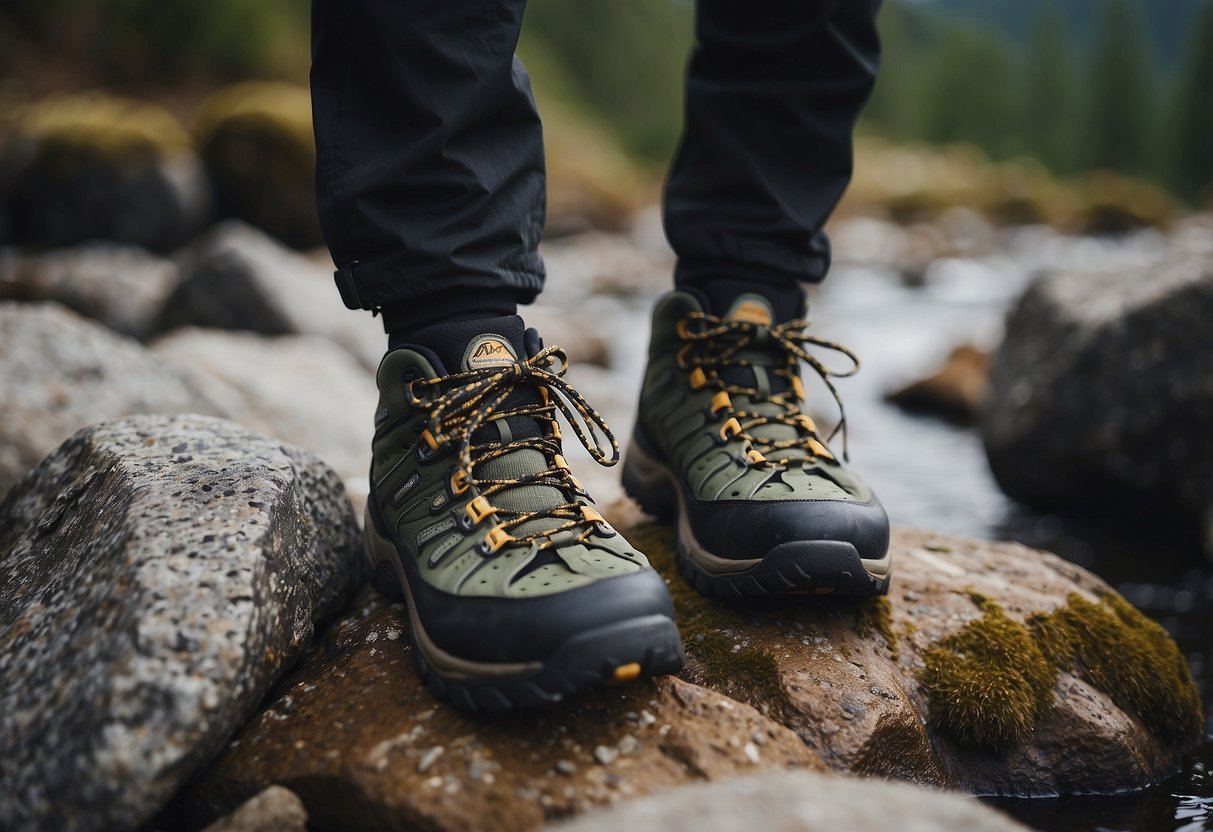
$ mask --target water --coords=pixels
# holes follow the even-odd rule
[[[864,256],[864,250],[840,251],[833,275],[812,297],[814,332],[852,347],[863,359],[863,372],[838,382],[850,416],[850,457],[880,496],[895,524],[994,539],[1007,539],[1050,550],[1100,575],[1173,635],[1188,658],[1209,712],[1213,710],[1209,658],[1213,651],[1213,572],[1202,558],[1197,540],[1182,532],[1117,526],[1035,513],[1006,498],[992,479],[978,433],[928,418],[910,416],[883,401],[884,393],[933,371],[953,347],[966,342],[987,347],[997,344],[1006,310],[1038,270],[1100,264],[1145,267],[1176,243],[1152,232],[1117,241],[1065,238],[1039,229],[1024,229],[1001,237],[980,256],[934,263],[921,286],[906,286],[897,273]],[[1140,831],[1213,829],[1213,741],[1207,741],[1188,756],[1180,773],[1152,787],[1130,795],[989,801],[1030,826],[1048,832],[1075,830]],[[573,378],[616,427],[631,424],[634,396],[644,361],[648,308],[662,282],[655,281],[650,291],[623,301],[598,299],[594,314],[608,329],[636,335],[616,341],[613,372],[582,371]],[[591,491],[606,501],[618,493],[615,472],[596,474],[583,462]],[[828,394],[820,387],[811,400],[823,402],[819,416],[830,417]]]

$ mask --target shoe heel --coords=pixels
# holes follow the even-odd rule
[[[633,439],[629,446],[625,455],[621,480],[625,492],[637,502],[643,511],[661,520],[672,520],[676,515],[676,495],[669,479],[669,475],[665,468],[649,456]]]

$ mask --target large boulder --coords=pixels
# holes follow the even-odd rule
[[[178,271],[175,262],[135,246],[109,242],[91,242],[68,248],[39,252],[22,253],[15,249],[0,249],[0,300],[55,301],[120,333],[141,339],[148,337],[156,327],[162,306],[176,286]]]
[[[807,772],[763,773],[716,784],[699,784],[626,803],[553,827],[553,832],[612,832],[623,829],[671,832],[735,832],[740,829],[761,829],[765,832],[882,832],[891,828],[911,832],[1026,832],[1026,828],[971,797],[950,793],[943,793],[873,779],[841,778]]]
[[[307,647],[318,625],[342,609],[365,577],[355,521],[337,476],[313,456],[220,420],[196,416],[142,416],[92,427],[74,436],[14,487],[0,509],[0,721],[0,828],[90,830],[135,828],[152,817],[197,768],[215,754],[255,709],[275,680]]]
[[[36,103],[19,113],[0,161],[0,191],[6,194],[0,213],[6,213],[9,238],[20,245],[65,246],[100,238],[130,243],[165,252],[182,244],[205,221],[209,207],[209,189],[185,128],[168,112],[156,106],[95,93],[52,97]]]
[[[194,412],[220,416],[317,454],[363,495],[376,390],[372,374],[329,340],[295,336],[267,337],[249,333],[188,329],[175,332],[145,347],[53,304],[0,303],[0,409],[6,416],[0,424],[0,494],[71,434],[95,422],[136,414]]]
[[[190,326],[251,331],[269,335],[298,334],[322,336],[344,347],[370,370],[376,369],[388,342],[380,326],[367,312],[348,310],[343,306],[333,281],[332,269],[287,249],[257,229],[234,221],[216,227],[192,247],[182,258],[180,284],[162,309],[161,330]]]
[[[1207,551],[1213,556],[1213,431],[1209,431],[1213,395],[1213,254],[1187,256],[1149,268],[1107,273],[1067,273],[1044,277],[1031,286],[1008,317],[1005,339],[994,360],[991,375],[991,395],[982,433],[993,472],[1008,495],[1045,509],[1123,510],[1128,505],[1138,517],[1153,512],[1161,523],[1178,513],[1203,524]]]
[[[118,335],[55,304],[40,304],[0,302],[0,414],[0,495],[58,445],[75,432],[95,422],[138,413],[170,413],[191,412],[220,415],[224,410],[208,397],[191,375],[147,353],[137,341]]]
[[[425,829],[429,830],[532,829],[549,819],[684,784],[770,769],[797,767],[823,769],[819,759],[792,732],[737,701],[673,677],[600,691],[557,709],[520,713],[488,720],[461,712],[434,700],[414,672],[404,609],[376,602],[338,624],[325,636],[324,644],[237,737],[187,797],[196,821],[224,812],[271,784],[284,784],[304,801],[312,828],[326,830]]]
[[[673,567],[671,529],[649,523],[628,530],[628,538],[667,575],[689,660],[684,678],[749,704],[794,731],[836,771],[885,777],[982,794],[1033,795],[1113,792],[1140,788],[1176,769],[1183,751],[1203,735],[1202,705],[1185,660],[1166,632],[1131,607],[1101,579],[1058,557],[1022,546],[895,529],[891,545],[896,569],[892,594],[857,605],[795,601],[757,605],[723,605],[693,592]]]
[[[240,219],[266,231],[294,248],[304,249],[323,245],[314,192],[315,150],[311,116],[311,98],[307,87],[275,82],[245,82],[221,89],[203,103],[197,116],[194,132],[197,145],[213,184],[218,217]]]

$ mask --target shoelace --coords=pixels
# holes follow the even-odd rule
[[[551,486],[589,497],[562,457],[561,436],[555,413],[559,409],[593,459],[608,467],[619,462],[619,445],[601,415],[563,377],[568,368],[567,354],[554,345],[523,361],[502,367],[462,372],[437,378],[412,380],[406,391],[411,406],[428,409],[430,416],[421,437],[431,453],[451,443],[457,448],[457,468],[451,479],[452,491],[462,493],[474,485],[481,493],[468,507],[469,516],[477,521],[494,512],[500,520],[486,535],[485,552],[495,552],[510,542],[530,543],[540,549],[558,544],[553,538],[565,530],[574,533],[574,542],[580,542],[606,523],[593,507],[573,501],[531,512],[516,512],[491,505],[490,496],[506,489],[528,485]],[[522,448],[540,452],[550,467],[516,479],[477,479],[476,467]],[[526,417],[551,424],[550,435],[498,441],[472,441],[472,437],[483,425],[516,417]],[[536,388],[541,400],[503,407],[513,391],[523,384]],[[513,537],[509,531],[537,518],[551,518],[556,526]]]
[[[860,368],[859,358],[847,348],[806,332],[810,322],[798,319],[771,326],[742,321],[729,321],[700,312],[692,312],[677,323],[678,336],[687,343],[676,356],[680,367],[691,371],[691,383],[694,388],[715,387],[718,391],[711,403],[712,415],[728,412],[729,417],[720,429],[721,440],[736,436],[745,440],[752,446],[747,455],[750,464],[788,465],[794,460],[789,457],[770,459],[766,457],[794,448],[802,449],[815,457],[833,460],[833,456],[820,439],[817,427],[809,416],[801,412],[800,403],[805,400],[805,393],[798,371],[798,361],[804,361],[821,377],[839,408],[839,421],[825,441],[841,432],[844,460],[848,459],[845,406],[831,379],[853,376]],[[786,390],[766,395],[756,387],[749,387],[729,382],[720,373],[729,367],[760,367],[787,382]],[[833,371],[807,350],[810,345],[835,351],[847,357],[853,365],[844,371]],[[744,396],[755,402],[769,401],[779,406],[781,412],[771,415],[735,409],[732,403],[732,396]],[[776,440],[752,435],[753,430],[765,424],[779,424],[794,427],[798,434],[796,439]],[[775,368],[738,357],[738,353],[750,347],[766,349],[775,355]],[[784,358],[783,366],[778,366],[780,354]]]

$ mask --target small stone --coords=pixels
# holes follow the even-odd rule
[[[561,774],[570,776],[576,773],[577,767],[572,761],[566,760],[558,760],[554,765],[554,769]]]
[[[623,755],[627,755],[635,752],[639,745],[638,740],[630,734],[623,737],[618,746],[619,753]]]
[[[754,743],[746,743],[743,750],[746,757],[754,764],[759,764],[761,760],[758,749]]]
[[[751,738],[754,744],[761,746],[766,743],[766,734],[757,730],[752,733]]]
[[[599,745],[594,749],[593,754],[594,759],[601,765],[609,765],[616,760],[619,754],[618,750],[604,745]]]
[[[418,773],[425,773],[439,758],[444,753],[444,746],[435,746],[424,752],[418,761],[417,768]]]

